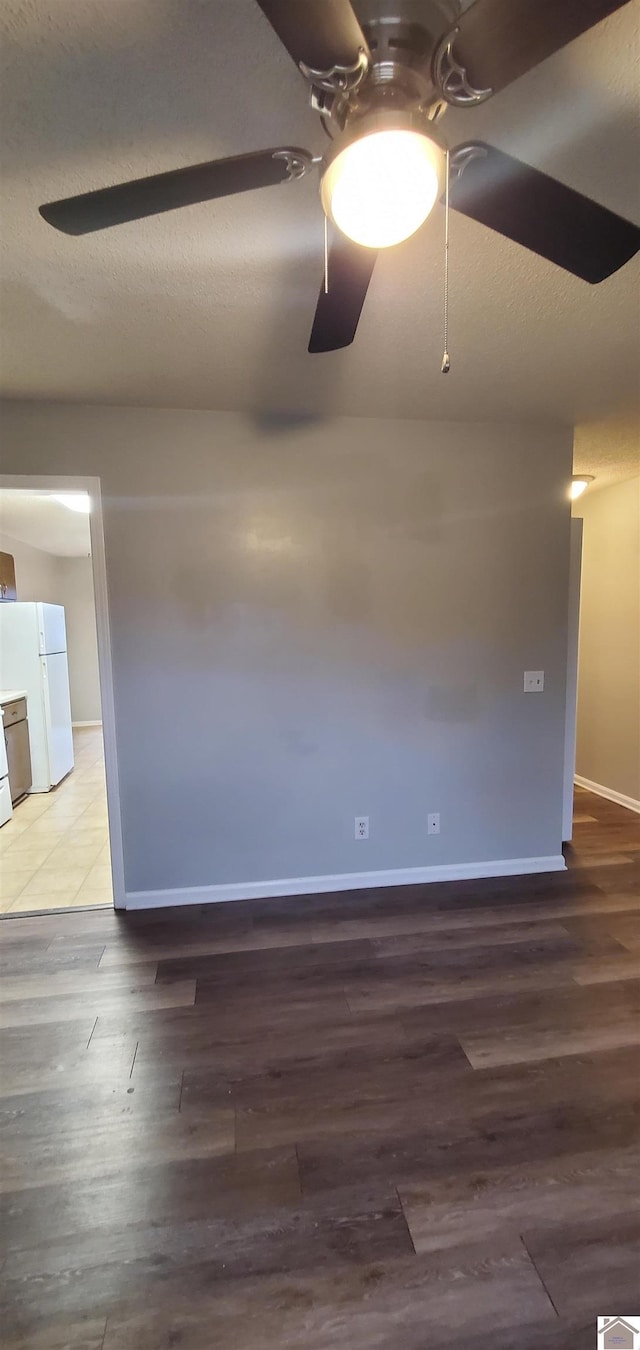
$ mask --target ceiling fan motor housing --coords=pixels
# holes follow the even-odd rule
[[[437,90],[432,77],[432,59],[436,43],[437,32],[432,33],[426,26],[395,17],[379,17],[364,25],[363,31],[369,51],[369,62],[362,68],[361,75],[349,88],[338,84],[331,89],[327,84],[322,91],[316,88],[312,93],[312,104],[321,114],[326,129],[330,135],[339,134],[349,124],[373,112],[384,109],[420,113],[434,121],[447,108]]]
[[[370,72],[358,92],[362,101],[369,100],[371,104],[383,102],[387,105],[402,102],[403,106],[427,111],[431,117],[438,115],[442,104],[432,79],[431,68],[437,33],[432,34],[424,25],[393,18],[383,18],[366,26],[364,30],[371,54]]]

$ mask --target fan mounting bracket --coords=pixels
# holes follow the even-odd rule
[[[341,95],[348,95],[359,87],[369,70],[369,60],[364,48],[360,48],[355,62],[350,65],[336,65],[326,70],[320,70],[307,66],[303,61],[299,62],[299,68],[304,77],[316,88],[331,93]]]
[[[313,156],[297,151],[282,149],[273,152],[272,158],[276,161],[284,161],[286,172],[285,182],[290,182],[303,177],[314,165],[315,161]]]
[[[456,182],[461,179],[468,165],[478,159],[487,158],[489,152],[485,146],[475,143],[461,145],[451,152],[449,158],[449,168],[450,180]]]
[[[459,32],[459,28],[454,28],[442,37],[435,50],[432,65],[433,80],[440,96],[450,105],[461,107],[475,106],[485,101],[492,96],[493,89],[476,89],[469,80],[466,69],[457,58],[454,50],[455,40]]]

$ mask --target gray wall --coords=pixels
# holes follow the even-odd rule
[[[599,490],[590,490],[574,505],[574,514],[581,515],[584,523],[580,628],[576,772],[583,777],[635,800],[640,800],[640,477]]]
[[[98,661],[95,604],[93,581],[92,561],[90,557],[62,557],[58,559],[62,590],[62,602],[65,608],[69,665],[69,675],[73,722],[101,721],[101,702]]]
[[[101,721],[101,709],[92,564],[90,557],[62,557],[28,545],[0,531],[0,549],[13,555],[16,569],[16,587],[18,601],[41,601],[63,605],[65,609],[72,718],[74,722]]]
[[[571,472],[572,434],[562,429],[359,419],[258,425],[242,415],[72,406],[6,404],[3,415],[4,471],[97,474],[102,478],[127,891],[558,854],[561,839],[569,523],[566,487]],[[523,695],[523,669],[546,669],[545,694]],[[354,816],[370,815],[371,839],[354,841]],[[427,837],[426,815],[440,810],[442,835]]]

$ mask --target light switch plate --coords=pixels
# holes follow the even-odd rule
[[[543,692],[544,688],[544,671],[524,671],[524,692]]]

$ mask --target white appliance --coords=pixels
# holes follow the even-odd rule
[[[26,689],[32,772],[31,792],[47,792],[65,777],[73,767],[74,763],[64,607],[41,602],[12,602],[0,606],[0,686]]]
[[[0,707],[0,827],[10,819],[13,813],[8,775],[8,768],[7,755],[2,722],[4,715],[3,709]]]

